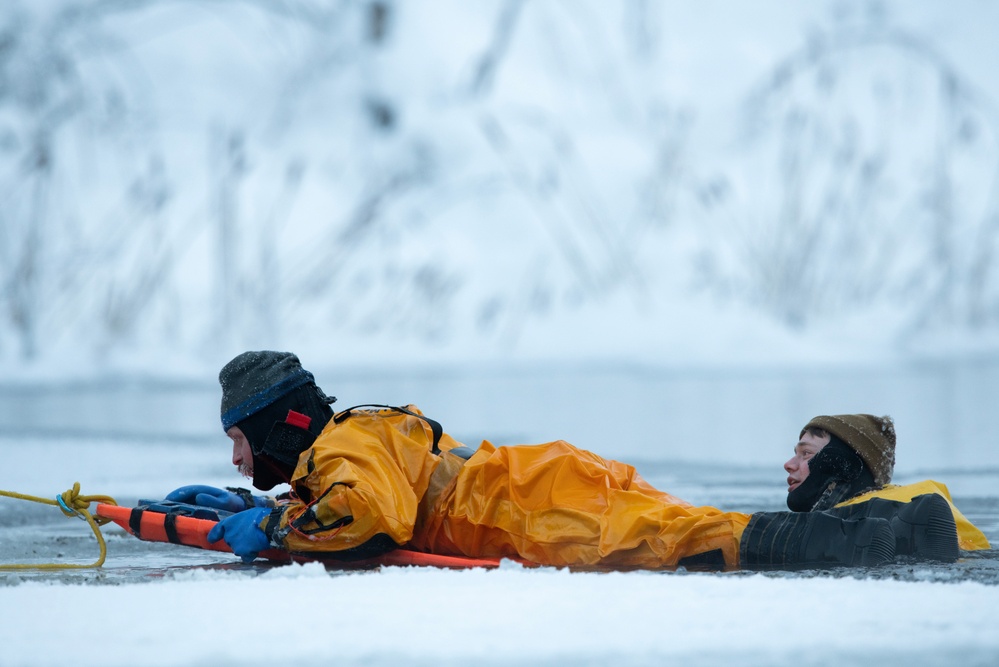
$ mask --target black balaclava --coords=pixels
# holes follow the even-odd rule
[[[290,481],[300,454],[308,449],[334,415],[328,400],[314,384],[309,383],[276,400],[269,406],[236,424],[243,432],[250,444],[254,457],[253,485],[260,490],[269,490],[278,484]],[[291,417],[292,424],[288,423],[290,411],[308,417],[308,426],[303,428],[304,422]]]
[[[873,475],[858,453],[835,435],[830,434],[830,442],[808,461],[809,474],[802,484],[788,493],[787,505],[790,510],[797,512],[818,511],[828,509],[841,502],[862,492],[876,487]]]
[[[328,405],[336,400],[325,395],[315,383],[313,375],[302,367],[297,356],[288,352],[250,351],[239,355],[223,367],[218,377],[222,388],[221,415],[223,431],[237,425],[248,439],[254,458],[254,486],[266,491],[280,483],[289,481],[299,455],[309,447],[332,417],[333,411]]]

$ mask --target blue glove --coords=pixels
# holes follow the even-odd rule
[[[251,496],[247,490],[242,495],[226,490],[204,485],[189,485],[177,489],[168,494],[164,500],[180,502],[218,509],[230,512],[240,512],[248,508],[247,499],[253,500],[253,507],[272,507],[271,499],[263,496]]]
[[[268,538],[262,529],[261,524],[272,510],[268,508],[253,508],[232,515],[217,523],[207,535],[208,543],[214,543],[223,538],[234,553],[247,563],[252,562],[257,556],[259,552],[271,546]]]

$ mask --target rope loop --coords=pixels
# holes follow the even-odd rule
[[[81,520],[85,520],[85,519],[79,510],[67,506],[66,502],[61,494],[60,496],[56,496],[56,500],[58,503],[64,515],[69,516],[75,516]]]
[[[90,503],[94,501],[106,504],[117,505],[116,501],[111,497],[106,495],[80,495],[80,482],[75,482],[72,488],[55,497],[55,499],[43,498],[15,492],[0,490],[0,496],[3,496],[57,506],[66,517],[76,517],[88,523],[94,533],[99,545],[100,555],[97,561],[89,565],[55,563],[33,564],[0,564],[0,570],[39,569],[77,569],[99,567],[103,565],[106,557],[106,544],[98,526],[108,523],[111,519],[104,517],[94,517],[89,511]]]

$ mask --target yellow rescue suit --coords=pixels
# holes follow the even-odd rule
[[[541,445],[496,447],[485,441],[467,461],[451,452],[468,449],[446,434],[435,434],[414,406],[407,406],[412,415],[389,410],[367,410],[337,415],[299,460],[290,484],[298,497],[287,504],[275,534],[291,552],[355,552],[388,536],[394,544],[436,554],[478,557],[511,557],[554,566],[637,568],[675,568],[686,558],[732,568],[738,565],[739,538],[751,515],[692,505],[652,487],[629,465],[605,459],[561,441]],[[440,454],[433,453],[435,439]]]
[[[931,493],[935,493],[944,497],[950,505],[953,513],[957,528],[960,550],[976,550],[989,549],[990,545],[985,535],[964,516],[954,504],[948,489],[944,484],[931,480],[906,485],[888,485],[880,489],[862,494],[840,504],[839,506],[851,505],[869,500],[876,497],[896,501],[907,502],[920,495]]]

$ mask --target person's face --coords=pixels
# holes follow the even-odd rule
[[[248,440],[239,427],[233,425],[226,433],[233,443],[232,458],[232,462],[239,470],[240,474],[247,478],[252,479],[253,475],[253,454]]]
[[[823,448],[831,439],[829,434],[818,429],[805,430],[794,449],[794,455],[784,464],[784,468],[788,475],[787,480],[789,493],[799,486],[809,475],[808,461]]]

